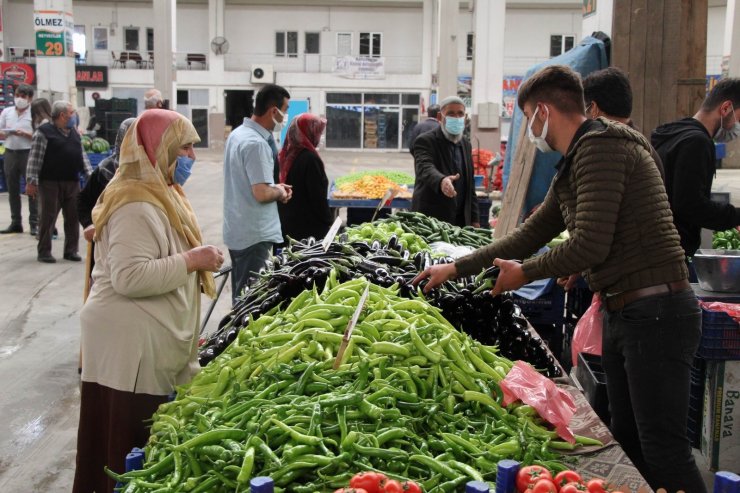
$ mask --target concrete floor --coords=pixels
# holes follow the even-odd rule
[[[0,492],[61,492],[70,490],[74,471],[79,394],[77,369],[79,342],[78,312],[82,305],[84,264],[61,260],[63,238],[54,241],[53,253],[60,261],[55,264],[41,264],[36,261],[36,240],[27,233],[0,236],[0,270],[3,274],[3,289],[0,298],[0,381],[3,387],[0,397],[0,449]],[[198,215],[205,242],[223,247],[221,236],[222,198],[222,170],[221,155],[201,150],[193,175],[185,188]],[[412,159],[408,153],[327,152],[323,153],[330,179],[352,171],[376,168],[413,171]],[[733,203],[740,204],[740,170],[719,170],[715,190],[732,192]],[[230,290],[228,282],[206,330],[211,330],[229,308]],[[10,222],[7,193],[0,195],[0,229]],[[58,223],[59,230],[63,231],[61,217]],[[24,214],[28,210],[24,200]],[[204,299],[204,309],[209,300]]]

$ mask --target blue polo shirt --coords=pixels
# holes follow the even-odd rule
[[[252,192],[252,185],[263,183],[274,185],[273,173],[274,167],[273,154],[269,144],[270,132],[246,117],[243,124],[231,132],[226,143],[224,161],[224,211],[223,238],[226,245],[230,250],[242,250],[260,242],[282,243],[281,226],[276,202],[262,203],[258,202]]]

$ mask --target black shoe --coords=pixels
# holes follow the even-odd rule
[[[75,253],[70,253],[72,254],[64,254],[63,258],[66,260],[78,262],[82,260],[81,256],[79,254]]]
[[[38,256],[37,259],[39,262],[46,263],[56,263],[56,258],[50,255],[46,256]]]
[[[23,227],[19,225],[15,225],[11,224],[8,228],[5,229],[0,231],[0,234],[2,234],[23,233]]]
[[[38,230],[37,226],[31,226],[30,229],[30,235],[33,236],[37,236],[38,234]]]

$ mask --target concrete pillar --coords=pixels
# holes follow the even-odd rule
[[[740,6],[736,0],[727,0],[725,20],[725,30],[723,55],[729,59],[727,65],[728,69],[727,77],[740,77]],[[738,30],[733,28],[737,26]]]
[[[154,0],[153,4],[154,18],[154,86],[161,91],[163,98],[169,100],[171,109],[175,109],[176,103],[176,0]]]
[[[472,86],[472,128],[473,146],[478,146],[497,152],[500,147],[500,118],[503,101],[503,81],[504,43],[506,8],[505,2],[490,2],[486,0],[477,0],[475,4],[474,17],[475,35]]]
[[[74,55],[71,44],[72,43],[73,19],[72,0],[34,0],[34,21],[36,56],[36,71],[38,96],[47,98],[51,101],[62,100],[70,101],[75,106],[77,101],[77,92],[75,82],[75,70]]]
[[[209,73],[216,77],[216,80],[223,80],[225,69],[225,54],[217,54],[210,50],[210,41],[217,37],[223,37],[225,31],[224,27],[225,19],[225,0],[209,0],[209,17],[208,21],[209,37],[209,48],[208,61]],[[209,148],[219,151],[224,148],[225,140],[224,130],[225,124],[225,104],[224,89],[220,87],[211,87],[209,91]]]
[[[457,94],[458,60],[458,52],[457,48],[458,38],[458,26],[459,4],[459,0],[439,0],[439,23],[440,27],[438,77],[438,94],[440,100],[448,96]]]
[[[422,27],[422,57],[421,61],[422,67],[422,76],[426,84],[430,87],[431,83],[432,66],[435,50],[433,46],[433,14],[434,0],[423,0]]]

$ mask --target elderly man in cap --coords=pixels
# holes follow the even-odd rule
[[[413,152],[415,164],[415,183],[411,209],[458,226],[472,225],[479,228],[478,202],[475,195],[471,143],[462,137],[465,126],[466,108],[461,98],[452,96],[440,101],[440,112],[437,117],[441,123],[438,128],[420,135],[415,141]]]

